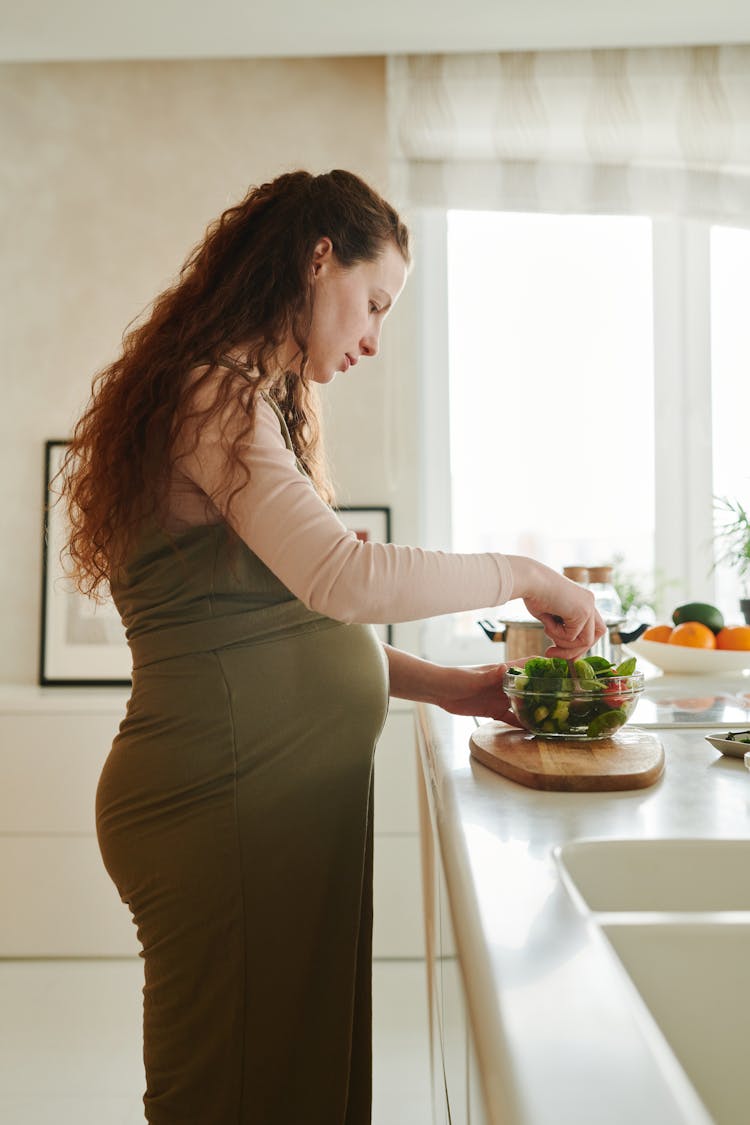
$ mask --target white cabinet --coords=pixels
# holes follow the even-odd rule
[[[449,903],[441,859],[439,841],[435,828],[429,783],[425,783],[420,765],[418,776],[418,806],[420,822],[424,921],[428,984],[428,1007],[430,1023],[430,1054],[432,1081],[432,1105],[434,1125],[486,1125],[483,1096],[466,1005],[464,987],[452,929]],[[428,755],[423,753],[421,761],[428,762]]]
[[[137,956],[139,948],[132,922],[104,868],[96,841],[94,803],[98,777],[126,708],[127,690],[10,686],[0,687],[0,900],[4,903],[0,940],[0,957]],[[418,957],[423,955],[413,713],[411,705],[394,700],[376,755],[375,780],[375,865],[374,952],[375,957]]]
[[[3,834],[0,840],[0,893],[6,906],[0,934],[0,957],[63,957],[138,956],[139,947],[129,911],[122,903],[102,863],[94,834],[64,835],[21,835]]]
[[[375,826],[373,956],[377,958],[420,958],[424,956],[424,935],[421,908],[420,852],[417,804],[417,771],[413,707],[404,701],[394,700],[375,754]]]
[[[0,689],[0,895],[5,906],[0,936],[0,957],[89,956],[137,956],[139,947],[132,922],[104,868],[96,841],[94,803],[98,777],[125,709],[128,691],[19,687]]]

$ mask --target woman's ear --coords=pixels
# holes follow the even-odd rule
[[[333,259],[333,245],[329,237],[322,237],[316,244],[314,249],[312,266],[314,278],[319,275],[320,271]]]

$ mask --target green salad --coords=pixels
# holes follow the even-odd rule
[[[522,667],[510,667],[506,674],[504,685],[517,718],[531,732],[555,737],[598,738],[610,735],[625,723],[633,710],[642,686],[642,675],[636,672],[636,658],[629,658],[617,666],[600,656],[590,656],[571,662],[560,658],[532,657]]]

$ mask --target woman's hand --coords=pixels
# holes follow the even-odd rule
[[[509,664],[498,664],[464,667],[456,667],[439,665],[387,645],[383,645],[389,666],[389,688],[392,697],[432,703],[453,714],[492,718],[518,726],[502,687],[503,676]]]
[[[509,700],[502,687],[504,673],[510,665],[506,663],[465,667],[444,667],[440,669],[441,674],[434,702],[449,713],[494,719],[516,726],[520,725],[511,709]],[[519,661],[515,666],[523,665],[524,661]]]
[[[593,593],[535,560],[519,556],[508,556],[513,574],[514,586],[513,597],[522,597],[529,612],[543,624],[552,645],[547,651],[547,655],[573,659],[583,656],[606,631],[607,627],[595,607]]]

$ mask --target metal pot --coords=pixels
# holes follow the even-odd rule
[[[509,663],[535,655],[543,655],[552,642],[546,634],[542,624],[535,620],[496,620],[487,618],[477,622],[491,641],[505,643],[505,662]],[[622,656],[622,645],[638,638],[648,626],[643,624],[625,634],[620,631],[623,619],[609,623],[608,630],[592,649],[593,653],[603,656],[614,663],[619,663]]]

